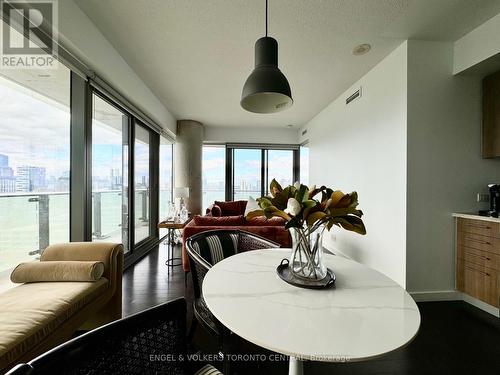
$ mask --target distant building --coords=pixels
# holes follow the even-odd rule
[[[44,167],[26,166],[17,166],[16,187],[16,191],[23,192],[29,192],[43,190],[47,187],[46,178],[46,170]]]
[[[57,181],[52,191],[63,192],[69,191],[70,185],[70,172],[68,171],[64,171],[61,176],[57,178]]]
[[[9,165],[9,159],[7,155],[1,154],[0,155],[0,168],[3,167],[8,167]]]
[[[16,188],[16,180],[14,176],[14,171],[9,165],[9,160],[8,155],[0,154],[0,193],[8,193],[15,192]]]
[[[13,170],[9,165],[9,157],[3,154],[0,154],[0,178],[4,177],[8,177],[10,178],[14,176],[14,174]]]
[[[0,177],[0,193],[11,193],[16,191],[16,178],[14,177]]]

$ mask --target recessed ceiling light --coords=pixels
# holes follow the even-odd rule
[[[371,45],[369,44],[360,44],[353,49],[352,54],[355,55],[362,55],[368,53],[371,49]]]
[[[286,127],[291,128],[294,126],[292,124],[288,124],[287,126],[286,124]]]

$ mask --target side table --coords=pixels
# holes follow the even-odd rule
[[[190,216],[186,221],[182,222],[176,222],[169,220],[162,221],[156,226],[160,229],[167,229],[167,240],[166,238],[167,246],[167,259],[165,264],[170,267],[174,267],[182,265],[182,259],[179,257],[174,257],[173,253],[176,240],[176,231],[182,230],[191,220]]]

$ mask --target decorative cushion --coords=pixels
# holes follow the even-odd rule
[[[252,197],[250,196],[248,199],[245,210],[244,214],[245,218],[248,214],[249,213],[253,211],[259,210],[261,209],[258,204],[256,200]]]
[[[193,245],[194,250],[204,258],[209,264],[213,265],[224,259],[237,253],[238,245],[238,234],[234,233],[218,233],[220,234],[209,235],[196,241]]]
[[[279,217],[275,217],[268,219],[266,217],[262,216],[261,217],[257,217],[250,219],[246,219],[246,225],[249,226],[283,226],[285,225],[285,221],[284,219]]]
[[[102,277],[104,270],[104,263],[96,261],[42,261],[40,262],[31,262],[19,264],[12,272],[10,278],[13,283],[53,282],[92,281],[96,281]]]
[[[200,226],[241,226],[245,224],[245,220],[243,216],[223,216],[219,217],[205,216],[195,215],[193,219],[195,225]]]
[[[215,204],[211,206],[210,212],[213,217],[220,217],[222,216],[222,212],[220,206],[219,206]]]
[[[219,206],[221,210],[221,216],[232,216],[243,215],[246,207],[247,201],[241,200],[239,201],[228,201],[230,202],[215,201],[215,205]]]

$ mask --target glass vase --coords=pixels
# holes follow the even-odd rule
[[[291,272],[296,276],[303,279],[312,280],[321,280],[327,276],[327,269],[323,259],[323,253],[322,238],[325,227],[322,226],[311,233],[308,228],[290,228],[290,231],[292,239],[292,251],[289,264]]]

